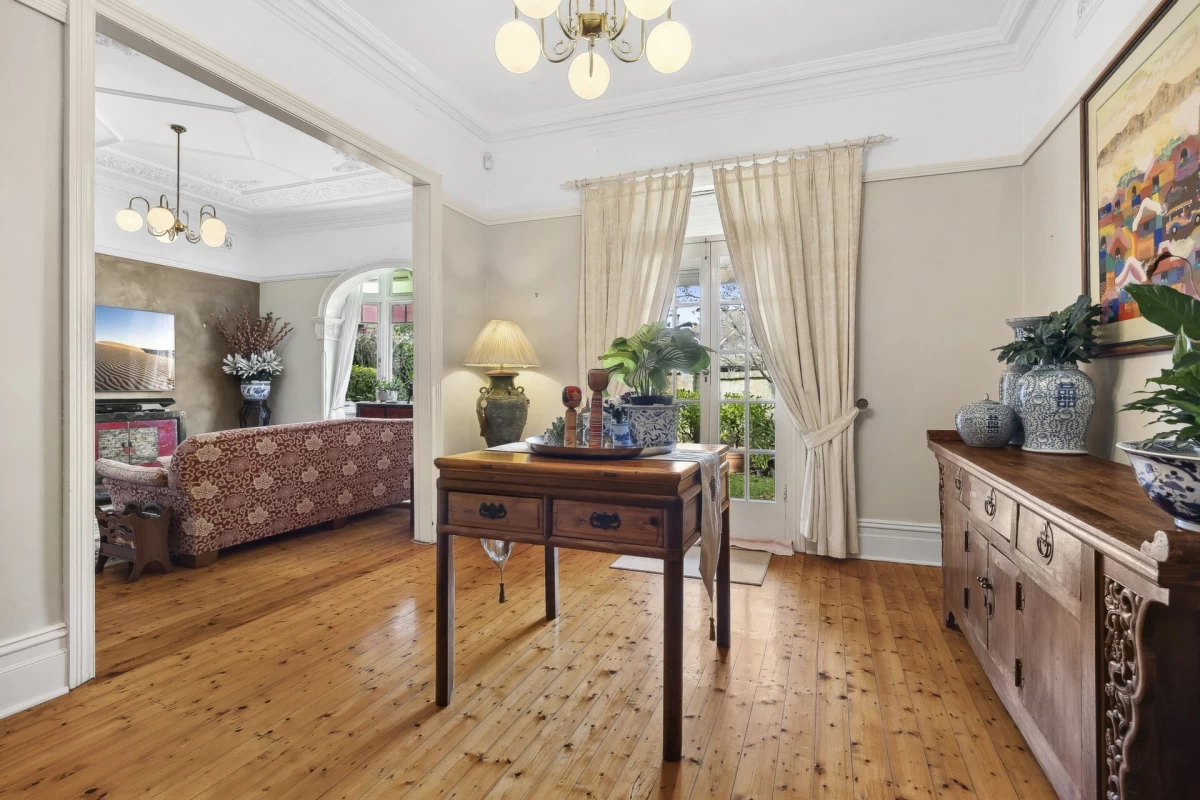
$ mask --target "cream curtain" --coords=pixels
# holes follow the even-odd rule
[[[692,173],[676,174],[637,180],[607,182],[584,186],[581,191],[582,213],[582,272],[579,295],[579,318],[581,324],[578,355],[579,381],[585,381],[587,370],[600,367],[598,359],[615,337],[633,335],[641,325],[663,318],[669,305],[681,257],[693,181]]]
[[[335,353],[331,371],[332,379],[329,388],[330,393],[327,402],[326,419],[338,419],[345,416],[344,407],[353,364],[355,346],[362,310],[363,285],[360,283],[351,289],[345,301],[342,314],[343,321],[340,335],[335,347]]]
[[[857,415],[854,390],[855,312],[861,202],[863,146],[850,145],[789,160],[713,169],[717,201],[736,276],[750,320],[783,405],[799,427],[807,450],[801,497],[799,537],[815,541],[818,554],[841,558],[858,553],[853,421]]]

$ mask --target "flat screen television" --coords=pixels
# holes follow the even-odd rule
[[[95,306],[95,389],[96,393],[175,391],[175,345],[174,314],[105,306]]]

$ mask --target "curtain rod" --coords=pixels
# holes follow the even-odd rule
[[[668,174],[692,172],[698,169],[714,168],[726,168],[736,165],[751,164],[765,159],[775,161],[803,157],[810,154],[857,146],[866,146],[883,143],[892,139],[891,135],[873,135],[864,138],[791,149],[784,151],[769,152],[703,162],[692,162],[673,166],[630,172],[612,176],[567,181],[561,185],[563,189],[577,189],[606,183],[628,181]]]

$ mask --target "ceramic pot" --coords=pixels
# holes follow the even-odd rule
[[[1116,446],[1127,454],[1133,467],[1136,478],[1148,498],[1159,508],[1172,516],[1176,525],[1184,530],[1200,532],[1200,454],[1193,450],[1179,451],[1167,444],[1159,442],[1120,442]]]
[[[376,402],[393,403],[397,402],[398,396],[397,391],[380,388],[376,390]]]
[[[490,385],[481,389],[476,405],[477,416],[480,426],[480,432],[489,447],[520,441],[527,420],[530,401],[526,396],[523,387],[514,386],[515,372],[493,371],[489,373]]]
[[[1009,444],[1019,423],[1016,412],[1010,406],[991,400],[985,394],[985,399],[979,402],[967,404],[960,409],[955,418],[955,427],[966,445],[979,447],[1003,447]]]
[[[271,381],[249,380],[247,381],[242,381],[240,385],[241,393],[244,400],[259,401],[265,400],[269,397],[271,390]]]
[[[1019,380],[1017,410],[1025,432],[1024,451],[1070,454],[1086,454],[1086,438],[1088,425],[1095,406],[1096,394],[1092,380],[1075,365],[1037,365]]]
[[[1019,380],[1031,370],[1028,365],[1008,364],[1001,375],[999,386],[999,402],[1015,409],[1017,405]],[[1005,323],[1013,330],[1013,341],[1024,341],[1036,326],[1048,320],[1048,316],[1008,318]],[[1024,429],[1018,415],[1016,429],[1009,444],[1020,446],[1024,444]]]
[[[682,406],[675,404],[647,405],[638,405],[628,404],[627,409],[630,434],[635,447],[669,447],[673,452],[678,442],[678,421]]]

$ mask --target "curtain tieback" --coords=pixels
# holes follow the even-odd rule
[[[803,443],[808,450],[813,450],[831,441],[848,429],[859,414],[859,408],[852,406],[850,410],[824,427],[814,432],[802,434]]]

